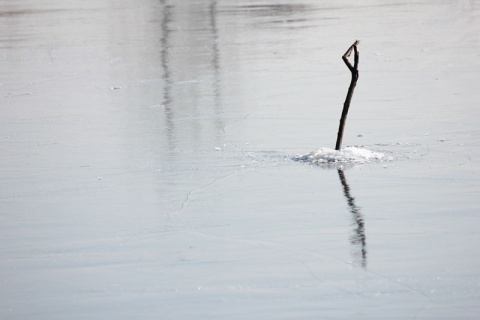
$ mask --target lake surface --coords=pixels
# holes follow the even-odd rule
[[[112,0],[66,1],[0,0],[0,319],[477,319],[480,314],[480,43],[480,3],[476,1],[302,1]],[[359,80],[352,99],[343,144],[384,154],[384,159],[360,163],[313,165],[293,158],[324,148],[333,148],[351,74],[340,58],[357,37],[360,41]]]

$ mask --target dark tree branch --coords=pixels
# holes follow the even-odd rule
[[[357,47],[360,41],[356,40],[349,48],[342,57],[344,62],[351,72],[352,76],[350,84],[345,101],[340,121],[335,150],[340,150],[342,143],[345,124],[351,100],[359,75],[358,69],[359,57],[359,53]],[[348,58],[351,54],[354,50],[354,65],[351,64]]]

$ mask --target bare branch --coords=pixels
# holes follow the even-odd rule
[[[340,121],[335,150],[340,150],[343,138],[343,134],[350,103],[359,74],[358,72],[359,54],[357,47],[357,45],[361,42],[357,39],[349,48],[342,57],[343,60],[351,72],[352,76],[351,82],[348,91],[345,101]],[[348,58],[351,54],[354,50],[354,65],[351,64]]]

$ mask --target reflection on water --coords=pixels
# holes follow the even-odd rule
[[[162,79],[164,80],[163,91],[163,105],[165,116],[165,121],[167,141],[169,150],[171,151],[175,148],[174,143],[174,127],[172,107],[171,89],[172,85],[171,80],[171,74],[169,60],[169,47],[170,33],[169,26],[171,11],[171,7],[165,3],[165,0],[160,1],[163,5],[161,25],[162,36],[160,41],[161,47],[161,65],[163,72]]]
[[[157,65],[160,69],[158,76],[161,80],[161,97],[156,105],[161,106],[159,126],[163,132],[162,143],[170,156],[187,149],[196,152],[215,149],[226,144],[225,125],[225,107],[230,101],[225,98],[233,93],[243,97],[242,86],[226,86],[225,81],[234,79],[235,84],[242,83],[241,74],[231,72],[231,68],[243,60],[238,57],[239,50],[252,50],[251,41],[246,46],[237,33],[228,31],[236,26],[267,30],[278,27],[289,29],[295,25],[304,26],[303,20],[310,11],[312,5],[288,4],[226,4],[216,0],[211,0],[189,4],[164,0],[160,0],[159,23],[157,27],[159,40]],[[257,61],[264,59],[255,49],[251,58]],[[252,41],[253,45],[264,42]],[[290,40],[293,35],[287,32]],[[277,55],[276,60],[280,59]]]
[[[213,87],[216,103],[215,104],[216,107],[220,107],[218,101],[220,93],[219,87],[220,75],[220,58],[218,42],[217,17],[216,18],[217,12],[217,0],[212,0],[210,6],[209,5],[210,24],[212,35],[211,47],[212,51],[212,65],[214,74],[214,78]]]
[[[222,121],[221,111],[220,86],[220,52],[218,44],[219,40],[217,22],[217,0],[212,0],[209,7],[210,23],[212,34],[211,48],[212,50],[212,64],[214,76],[212,89],[214,98],[214,108],[216,123],[216,137],[219,141],[219,134],[224,132],[224,125]]]
[[[354,261],[360,265],[365,268],[367,264],[367,255],[366,242],[365,227],[363,217],[358,206],[356,206],[354,197],[352,197],[350,192],[350,188],[345,177],[343,170],[337,169],[341,184],[342,184],[344,194],[351,213],[352,217],[353,232],[350,238],[350,241],[356,251]]]
[[[314,21],[309,14],[315,10],[315,7],[309,4],[275,4],[263,3],[261,4],[242,4],[230,7],[225,7],[222,11],[226,13],[237,14],[245,14],[251,16],[253,23],[263,28],[278,28],[295,29],[299,28],[310,27]]]
[[[165,0],[161,0],[161,34],[160,43],[161,63],[163,85],[162,104],[164,114],[166,138],[169,151],[172,152],[178,148],[176,141],[180,139],[182,133],[188,134],[189,138],[193,139],[194,145],[198,146],[197,140],[201,140],[204,132],[213,131],[214,135],[217,145],[223,133],[221,93],[221,70],[219,34],[217,16],[217,0],[212,0],[208,3],[184,8],[179,5],[172,5]],[[206,113],[213,116],[211,121],[204,121]],[[176,123],[182,120],[182,126]],[[186,20],[184,15],[189,16]],[[185,126],[185,122],[189,123]]]

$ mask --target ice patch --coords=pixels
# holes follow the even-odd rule
[[[322,148],[304,155],[298,155],[293,158],[296,161],[300,161],[315,164],[349,163],[363,163],[375,161],[388,161],[392,160],[392,157],[387,157],[384,153],[371,151],[366,149],[354,147],[346,147],[340,150],[335,150],[328,148]]]

